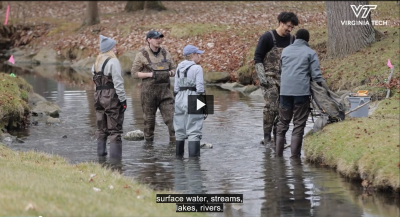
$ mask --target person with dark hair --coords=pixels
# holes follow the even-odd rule
[[[283,12],[278,15],[278,22],[279,26],[274,30],[267,31],[259,39],[254,58],[255,62],[255,68],[259,79],[259,83],[262,89],[266,103],[263,112],[263,120],[264,144],[270,144],[271,140],[271,133],[273,130],[275,136],[275,129],[274,127],[278,113],[279,96],[280,86],[280,58],[282,50],[294,42],[294,38],[290,33],[299,23],[297,16],[291,12]]]
[[[289,128],[289,124],[293,117],[293,124],[294,126],[291,138],[291,157],[296,158],[300,157],[304,131],[310,110],[310,79],[311,79],[328,90],[329,88],[321,74],[317,53],[309,47],[308,42],[310,37],[309,32],[305,29],[299,29],[296,34],[296,39],[293,44],[283,49],[281,57],[281,86],[280,93],[279,116],[279,121],[277,124],[276,149],[276,155],[281,156],[283,155],[285,135]]]
[[[176,67],[169,52],[164,48],[161,47],[162,40],[164,35],[157,31],[152,30],[147,33],[146,38],[147,44],[149,45],[140,50],[136,56],[131,69],[131,73],[134,78],[142,78],[141,95],[141,101],[144,119],[144,132],[145,140],[150,142],[154,140],[155,121],[157,108],[159,109],[164,121],[168,128],[170,137],[170,143],[175,143],[175,131],[173,125],[174,103],[174,97],[172,92],[170,89],[170,80],[169,78],[174,76]]]
[[[106,149],[107,138],[110,138],[110,158],[120,160],[122,157],[122,141],[121,136],[123,127],[124,113],[127,107],[125,90],[124,89],[124,81],[122,76],[120,63],[116,55],[116,41],[110,38],[100,35],[100,53],[97,57],[91,71],[93,75],[93,80],[96,86],[96,90],[94,94],[95,101],[94,105],[96,110],[97,128],[96,134],[97,140],[97,148],[98,156],[107,156],[107,147]]]

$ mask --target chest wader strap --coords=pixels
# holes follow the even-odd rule
[[[149,64],[152,64],[152,62],[149,56],[149,53],[144,49],[141,50],[141,51],[143,55],[147,60]],[[166,50],[165,50],[161,48],[161,51],[160,51],[162,54],[164,58],[164,59],[161,61],[166,62],[166,54],[167,56]]]
[[[164,57],[163,62],[166,62],[166,54],[167,56],[166,50],[165,50],[161,48],[161,52],[163,56]]]
[[[196,87],[180,87],[179,90],[182,91],[186,90],[197,91]],[[183,73],[184,73],[184,78],[188,77],[187,76],[187,73],[191,66],[196,65],[194,64],[192,65],[191,65],[188,67],[186,69]],[[180,72],[178,68],[178,78],[180,78]]]
[[[272,36],[273,40],[274,47],[276,47],[276,40],[274,34],[272,30],[269,31]],[[290,44],[294,43],[293,42],[293,35],[290,34]]]
[[[274,47],[278,47],[276,45],[276,40],[274,34],[272,30],[269,31],[272,37],[273,41]]]
[[[184,73],[184,77],[186,78],[187,77],[187,73],[190,67],[194,65],[196,64],[194,64],[192,65],[191,65],[187,68],[186,69],[183,73]],[[179,68],[177,74],[178,72],[178,78],[180,78],[180,73]]]
[[[105,76],[104,73],[105,66],[106,66],[108,62],[111,58],[107,58],[104,62],[102,66],[102,68],[100,72],[95,72],[94,78],[95,77],[100,77]],[[108,85],[96,86],[96,91],[99,90],[110,89],[114,89],[114,85],[112,84],[110,85]]]
[[[143,55],[147,60],[150,65],[152,62],[149,57],[149,53],[144,49],[141,50],[141,51]]]
[[[149,53],[144,49],[142,49],[141,52],[146,59],[147,59],[148,63],[148,65],[151,65],[152,63],[151,58],[150,60]],[[167,62],[166,58],[167,52],[166,54],[166,50],[161,48],[161,51],[160,51],[162,54],[164,58],[162,61],[163,62]],[[144,78],[141,80],[148,80],[152,78],[150,78]]]

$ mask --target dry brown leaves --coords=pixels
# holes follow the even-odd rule
[[[49,28],[57,28],[52,26],[45,25],[46,23],[69,22],[82,23],[86,12],[86,2],[49,1],[43,2],[36,1],[20,3],[3,1],[3,5],[10,5],[10,22],[16,17],[25,18],[25,22],[33,24],[34,28],[23,30],[15,42],[15,46],[27,44],[33,41],[41,46],[50,45],[58,51],[67,48],[75,47],[88,50],[90,55],[94,56],[98,54],[99,34],[114,38],[117,42],[117,50],[120,55],[129,50],[134,50],[146,45],[144,38],[147,31],[153,26],[162,27],[163,25],[185,23],[202,23],[213,24],[217,26],[226,25],[226,31],[212,32],[189,38],[178,38],[170,37],[170,28],[156,28],[165,35],[163,44],[171,53],[176,64],[181,60],[183,47],[188,44],[192,44],[205,51],[201,62],[206,71],[224,71],[229,72],[233,75],[236,70],[246,64],[252,64],[252,62],[246,63],[246,55],[254,55],[249,53],[250,48],[256,46],[258,40],[262,33],[276,27],[277,23],[276,17],[282,11],[292,11],[297,14],[300,20],[300,25],[296,28],[306,28],[310,26],[326,26],[325,2],[271,2],[267,1],[247,2],[197,2],[193,1],[179,2],[162,2],[170,10],[163,12],[149,12],[142,21],[142,11],[134,13],[123,13],[126,1],[107,2],[99,0],[98,5],[101,24],[88,27],[72,35],[47,35]],[[317,50],[321,54],[326,53],[326,49],[322,47]],[[300,8],[307,8],[307,10],[300,10]]]

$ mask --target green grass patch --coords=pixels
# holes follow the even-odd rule
[[[321,131],[315,134],[308,135],[305,139],[303,148],[307,159],[313,161],[318,161],[335,168],[341,173],[349,177],[353,177],[366,176],[368,180],[373,181],[373,185],[378,188],[386,188],[389,186],[400,192],[400,173],[399,164],[400,162],[398,154],[399,148],[399,134],[400,130],[399,117],[399,101],[397,93],[396,98],[392,98],[381,101],[374,114],[367,118],[349,118],[342,122],[328,125]]]
[[[180,214],[175,212],[176,207],[174,203],[164,204],[156,203],[156,193],[172,193],[164,191],[154,191],[118,173],[105,168],[96,163],[84,163],[76,165],[68,164],[64,158],[36,152],[15,152],[0,144],[0,167],[2,171],[0,178],[0,201],[1,207],[0,216],[204,216],[199,213],[188,213]],[[95,192],[94,187],[102,190]],[[31,209],[27,208],[31,203]],[[96,176],[91,177],[92,173]]]
[[[29,113],[30,109],[28,103],[29,93],[33,91],[32,86],[27,83],[24,79],[17,77],[11,77],[10,74],[0,73],[0,128],[9,123],[10,118],[16,123],[11,123],[15,125],[18,121],[23,119],[25,113]]]
[[[400,30],[388,27],[376,28],[382,32],[386,32],[387,36],[381,41],[373,43],[372,45],[344,58],[336,59],[328,59],[321,62],[321,66],[323,69],[323,74],[327,79],[331,86],[334,90],[341,89],[345,89],[353,91],[358,86],[369,84],[371,85],[383,83],[388,77],[390,73],[390,69],[386,65],[389,58],[395,70],[394,75],[398,74],[400,63],[397,58],[400,52],[399,46],[393,46],[399,44],[399,38]]]
[[[395,95],[393,97],[380,101],[379,107],[376,109],[371,117],[378,118],[389,118],[396,119],[398,120],[400,116],[400,94],[396,92],[395,91]]]
[[[73,32],[78,29],[81,25],[80,23],[72,22],[64,22],[60,24],[59,24],[50,31],[47,35],[48,36],[54,36],[60,34],[67,34]]]

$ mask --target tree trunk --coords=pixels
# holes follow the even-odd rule
[[[125,7],[124,11],[129,12],[135,11],[142,10],[144,9],[145,1],[128,1]],[[156,11],[166,10],[166,7],[160,2],[162,1],[147,1],[146,8],[152,10],[158,10]]]
[[[375,30],[372,25],[371,20],[371,11],[366,18],[361,18],[364,14],[365,10],[360,10],[358,18],[353,11],[351,5],[359,6],[360,5],[368,5],[368,1],[326,1],[326,6],[328,26],[328,32],[327,53],[329,57],[337,58],[342,57],[355,52],[375,42]],[[355,21],[356,25],[346,25],[348,21]],[[369,25],[357,25],[358,22],[364,23],[369,22]]]
[[[100,23],[99,15],[98,10],[98,5],[97,1],[87,1],[87,7],[86,16],[84,21],[82,25],[82,27],[87,26],[94,25]]]

